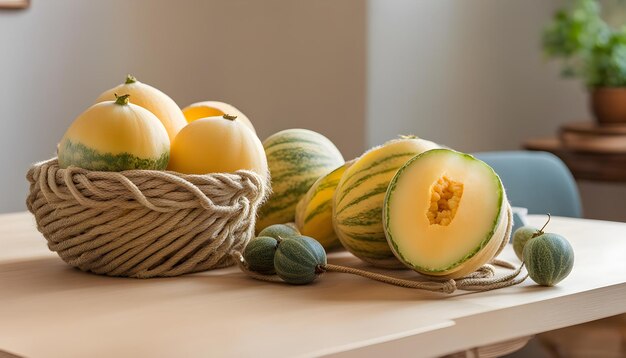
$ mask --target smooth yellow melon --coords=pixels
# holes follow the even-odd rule
[[[252,170],[264,178],[268,179],[268,166],[263,146],[259,138],[234,116],[225,115],[220,117],[212,117],[200,119],[190,123],[179,132],[172,143],[168,170],[189,174],[230,173],[240,170]]]
[[[152,112],[161,122],[167,131],[170,141],[172,141],[177,134],[187,123],[182,112],[173,99],[158,89],[147,84],[141,82],[131,75],[128,75],[125,82],[104,92],[96,99],[96,103],[107,101],[115,101],[116,95],[129,94],[131,97],[131,102]]]
[[[119,171],[139,169],[164,170],[168,164],[170,148],[170,142],[164,127],[155,115],[142,107],[129,103],[130,95],[121,95],[114,101],[107,101],[98,103],[92,106],[76,118],[65,134],[58,146],[58,161],[61,168],[73,166],[96,171]]]
[[[487,164],[469,155],[446,149],[435,149],[412,158],[395,175],[387,190],[383,214],[386,238],[396,257],[407,266],[423,274],[445,278],[459,278],[473,272],[496,256],[509,239],[511,228],[511,210],[500,178]]]
[[[216,101],[204,101],[200,102],[194,103],[184,108],[182,111],[186,120],[190,123],[198,119],[217,116],[222,116],[225,114],[236,115],[239,121],[247,126],[254,132],[256,132],[254,127],[246,115],[234,106],[227,103]]]

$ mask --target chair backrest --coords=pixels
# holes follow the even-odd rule
[[[507,195],[512,206],[524,207],[528,209],[529,214],[541,214],[550,213],[557,216],[581,217],[581,202],[578,190],[572,174],[562,161],[551,153],[535,151],[505,151],[501,152],[488,152],[474,153],[473,155],[490,165],[500,177],[507,192]]]

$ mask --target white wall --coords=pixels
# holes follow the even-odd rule
[[[554,9],[563,5],[563,1],[529,0],[475,0],[471,1],[449,0],[427,1],[405,0],[370,0],[368,7],[368,39],[367,142],[370,146],[381,143],[400,133],[412,133],[467,152],[494,150],[519,149],[524,140],[533,137],[554,135],[561,124],[589,118],[586,94],[581,82],[560,79],[557,64],[547,62],[540,49],[541,29],[549,20]],[[583,183],[580,187],[586,216],[596,218],[626,221],[626,185]]]
[[[24,175],[31,163],[51,157],[57,142],[74,118],[91,104],[100,92],[121,82],[127,73],[133,73],[141,80],[162,89],[183,106],[195,101],[208,99],[223,100],[238,106],[254,122],[261,139],[282,128],[305,127],[322,132],[336,142],[347,158],[362,152],[364,144],[365,3],[356,0],[337,2],[331,1],[282,0],[256,1],[252,0],[178,1],[167,0],[113,1],[57,0],[52,1],[32,1],[30,9],[22,11],[0,11],[0,194],[0,212],[24,210],[27,185]]]

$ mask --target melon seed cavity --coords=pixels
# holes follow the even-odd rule
[[[444,175],[435,182],[431,189],[431,199],[429,208],[427,214],[427,216],[431,225],[435,224],[437,225],[446,226],[450,224],[454,218],[462,196],[463,194],[463,183],[454,181]]]

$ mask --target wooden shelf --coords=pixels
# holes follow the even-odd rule
[[[556,137],[550,138],[542,138],[529,140],[523,144],[524,148],[529,150],[544,151],[552,153],[562,159],[572,172],[576,179],[596,181],[617,182],[626,182],[626,152],[620,152],[576,149],[567,147]]]

